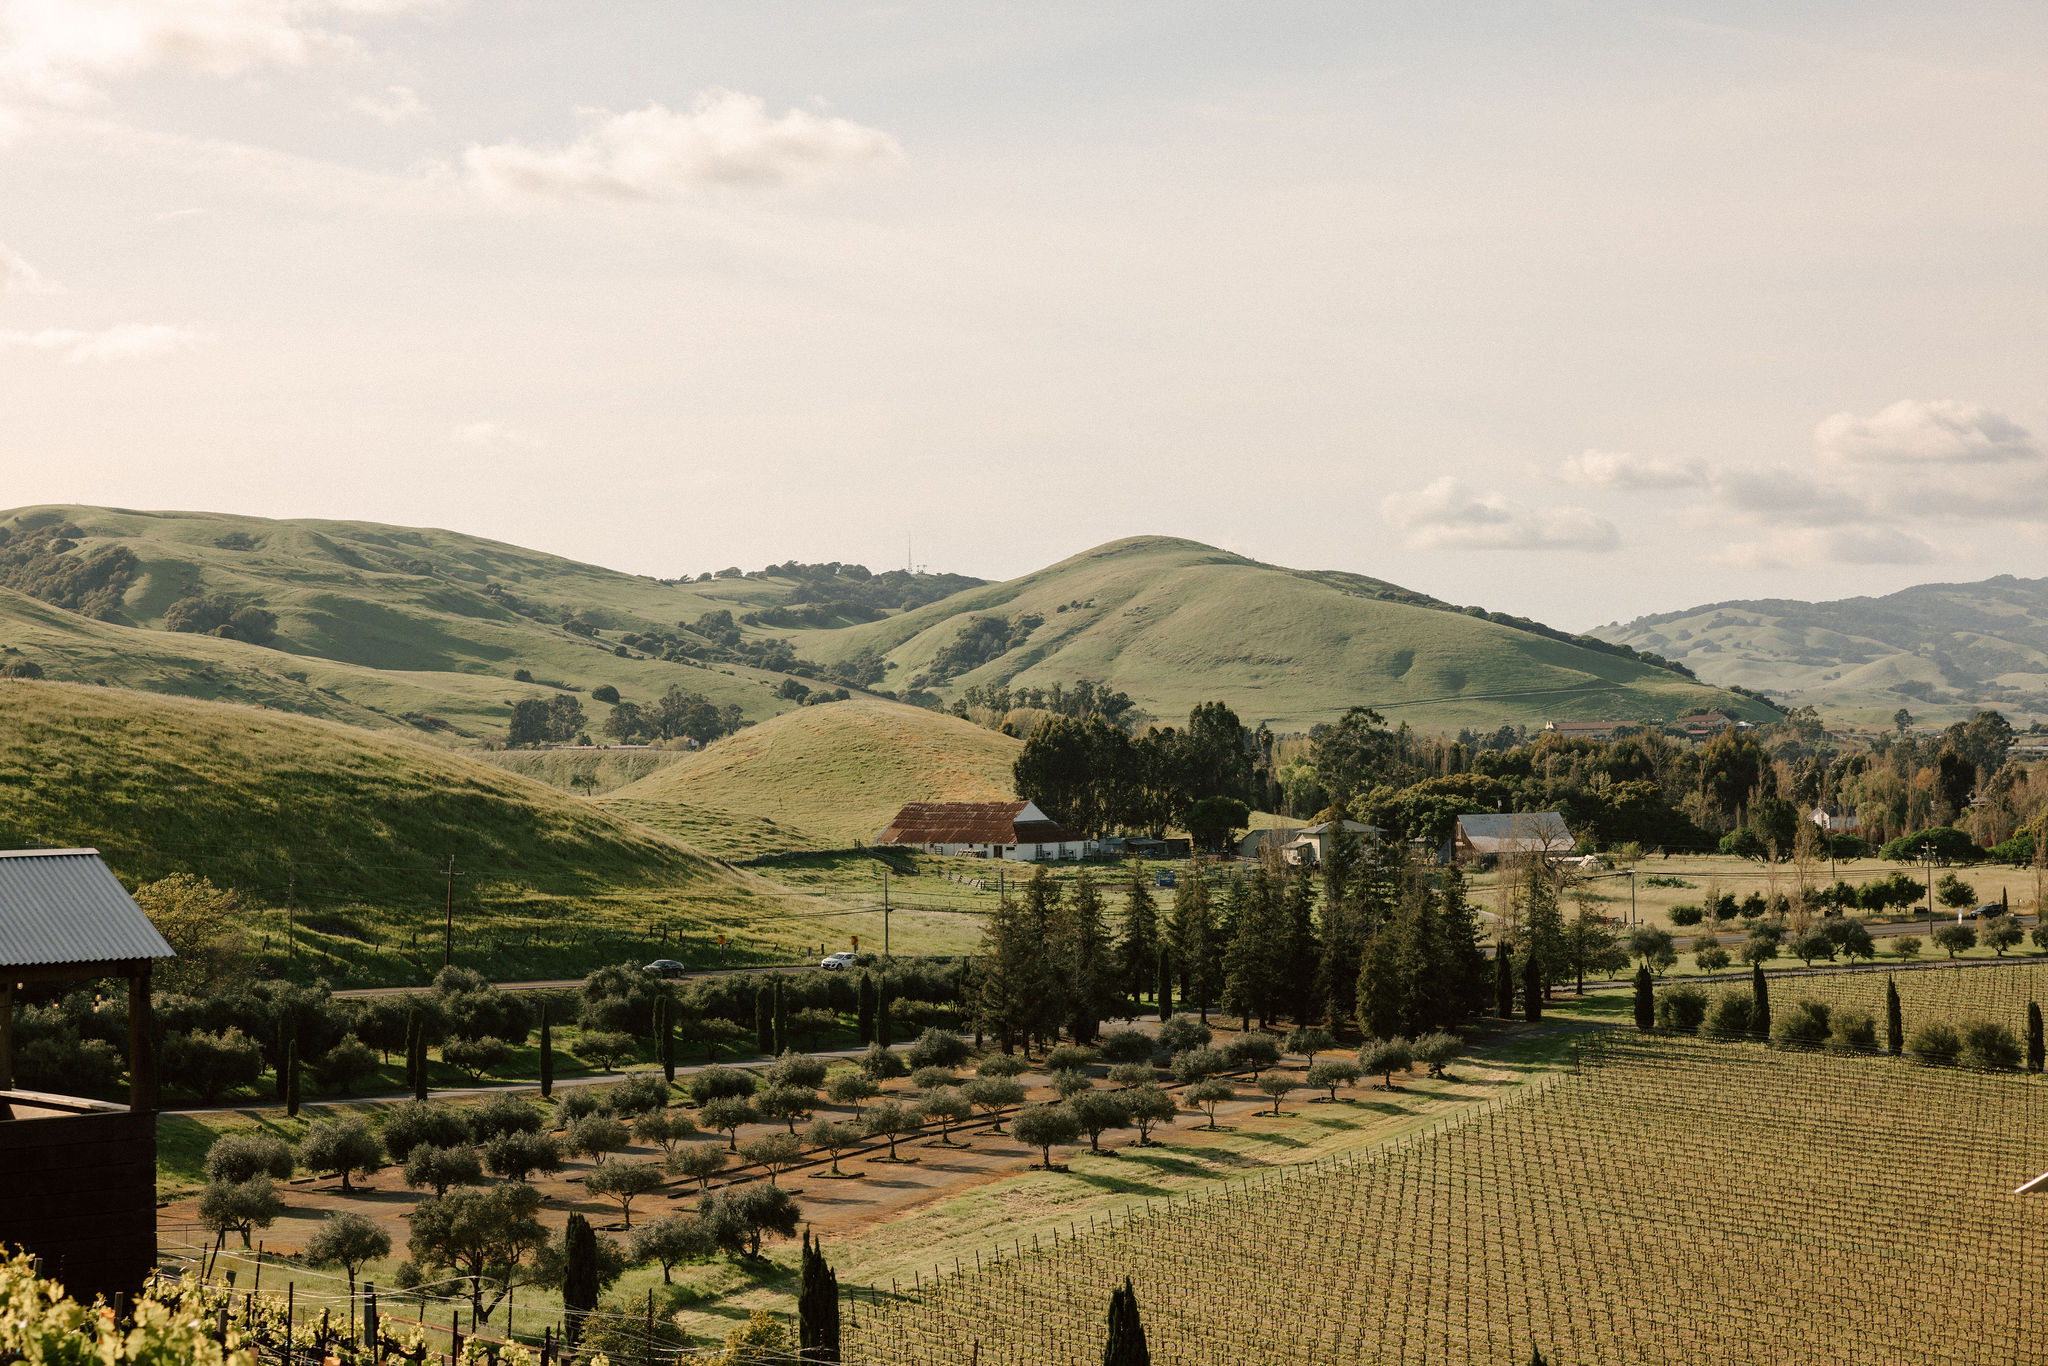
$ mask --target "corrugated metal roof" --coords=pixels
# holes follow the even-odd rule
[[[1461,815],[1457,819],[1457,836],[1477,853],[1509,853],[1529,851],[1560,852],[1572,848],[1573,840],[1561,815],[1555,811],[1526,813]]]
[[[100,858],[95,849],[0,851],[0,967],[72,964],[175,957],[174,952]]]
[[[1025,801],[959,802],[907,803],[875,841],[885,845],[952,845],[1075,842],[1082,837],[1050,821],[1019,819],[1032,805]]]

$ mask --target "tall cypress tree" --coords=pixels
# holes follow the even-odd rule
[[[423,1026],[416,1032],[413,1039],[412,1080],[412,1090],[415,1100],[423,1102],[427,1099],[429,1075],[427,1052],[428,1046]]]
[[[1118,960],[1123,990],[1133,998],[1141,997],[1147,988],[1149,976],[1155,968],[1160,944],[1158,916],[1150,885],[1140,865],[1133,861],[1126,889],[1126,900],[1121,938],[1118,947]]]
[[[565,1312],[565,1338],[572,1347],[581,1339],[586,1316],[596,1310],[600,1289],[595,1235],[586,1217],[579,1213],[570,1213],[564,1233],[564,1267],[561,1294]]]
[[[1103,1366],[1150,1366],[1149,1349],[1131,1281],[1127,1275],[1122,1285],[1113,1290],[1108,1313],[1108,1330],[1103,1356]]]
[[[1525,955],[1523,970],[1524,1013],[1527,1021],[1533,1023],[1541,1019],[1543,999],[1546,987],[1538,955],[1533,952]]]
[[[771,988],[767,983],[757,985],[755,996],[755,1021],[757,1050],[771,1058],[775,1057],[774,1042],[773,1001]]]
[[[676,1040],[675,1003],[673,999],[665,995],[658,1000],[658,1014],[657,1055],[667,1084],[673,1085],[675,1078],[675,1050]]]
[[[404,1081],[408,1091],[414,1087],[417,1038],[419,1030],[419,1019],[417,1011],[409,1011],[407,1015],[403,1050],[404,1058]]]
[[[1887,1051],[1895,1057],[1903,1054],[1904,1036],[1901,1003],[1896,989],[1895,980],[1888,973],[1886,1004],[1886,1031]]]
[[[800,1360],[806,1363],[837,1363],[841,1360],[839,1307],[836,1274],[822,1256],[821,1242],[814,1243],[808,1227],[804,1233],[798,1301]]]
[[[1502,1020],[1514,1019],[1514,981],[1512,965],[1512,951],[1504,941],[1497,944],[1495,950],[1495,1013]]]
[[[1759,1038],[1766,1039],[1770,1038],[1771,1014],[1768,983],[1760,961],[1753,963],[1752,982],[1752,1032]]]
[[[539,1060],[540,1094],[544,1098],[551,1098],[553,1086],[553,1067],[551,1025],[547,1009],[544,1004],[540,1010]]]
[[[2048,1062],[2048,1039],[2044,1039],[2043,1015],[2039,1003],[2030,1001],[2028,1007],[2026,1068],[2030,1072],[2041,1073]]]
[[[786,983],[779,973],[774,979],[772,991],[772,1056],[778,1057],[792,1046],[789,1032]]]
[[[857,1029],[860,1046],[865,1047],[873,1041],[875,1017],[875,988],[871,975],[863,970],[857,986]]]
[[[279,1018],[276,1054],[275,1083],[275,1097],[281,1104],[286,1098],[290,1043],[293,1035],[290,1016],[283,1016]]]
[[[894,1043],[892,1014],[893,995],[885,982],[878,990],[875,1027],[876,1040],[885,1048],[891,1047]]]
[[[288,1116],[296,1117],[300,1107],[300,1063],[297,1040],[294,1036],[288,1041],[285,1065],[286,1080],[285,1101]]]
[[[1654,1027],[1654,983],[1647,964],[1640,964],[1634,979],[1634,1022],[1638,1030],[1647,1032]]]
[[[1163,1022],[1171,1017],[1174,1009],[1173,982],[1173,969],[1170,949],[1162,942],[1157,949],[1156,971],[1157,975],[1156,990],[1157,1013],[1159,1020]]]

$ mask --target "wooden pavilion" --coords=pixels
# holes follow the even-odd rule
[[[150,1021],[151,965],[174,952],[93,849],[0,851],[0,1247],[20,1246],[39,1258],[42,1271],[80,1298],[138,1292],[155,1261],[156,1074]],[[129,1105],[15,1088],[13,1017],[15,992],[31,984],[64,983],[110,977],[127,979]]]

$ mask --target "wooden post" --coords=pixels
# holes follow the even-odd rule
[[[130,1110],[153,1111],[156,1107],[157,1092],[155,1060],[151,1043],[150,962],[144,959],[133,971],[129,979],[128,1019],[129,1037]]]
[[[11,1090],[14,1084],[13,1063],[13,1038],[12,1029],[14,982],[0,982],[0,1091]],[[0,1121],[12,1119],[11,1105],[0,1100]]]

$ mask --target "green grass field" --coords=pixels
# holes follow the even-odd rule
[[[837,846],[870,841],[906,801],[1005,800],[1013,795],[1011,768],[1022,747],[1015,739],[946,715],[876,700],[859,700],[799,709],[750,728],[655,769],[648,777],[618,789],[607,802],[642,804],[669,802],[741,814],[796,828]]]

